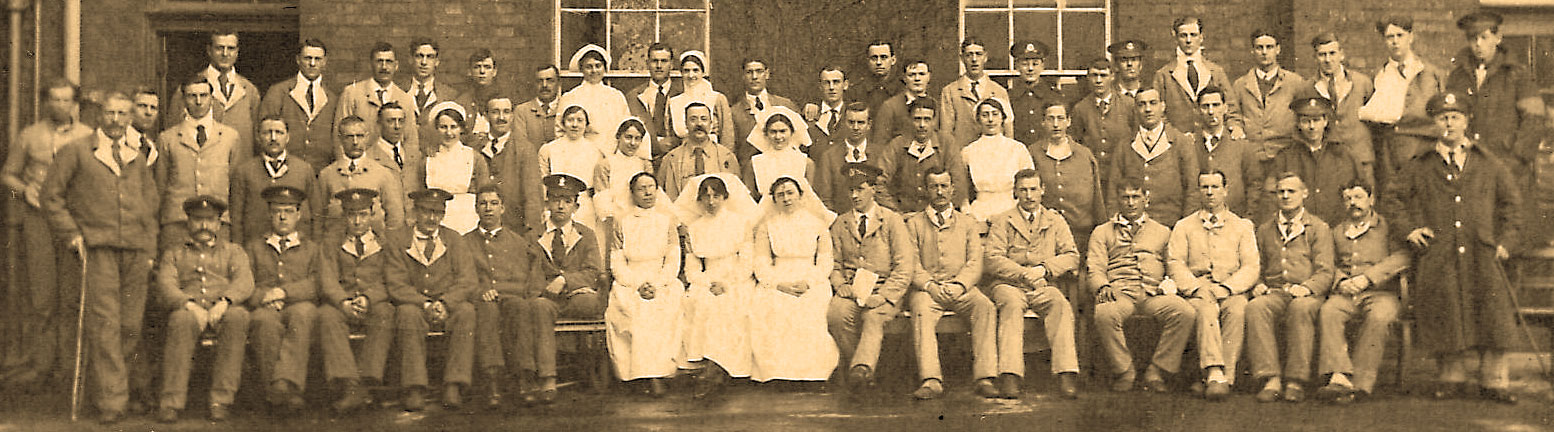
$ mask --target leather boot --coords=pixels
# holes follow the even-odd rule
[[[486,375],[486,382],[481,384],[486,387],[486,407],[490,409],[500,408],[502,400],[501,388],[504,381],[502,368],[487,368]]]

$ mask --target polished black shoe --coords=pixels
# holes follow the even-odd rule
[[[975,385],[975,393],[979,396],[986,398],[999,398],[1001,394],[998,388],[995,384],[993,378],[978,379]]]
[[[1078,399],[1078,393],[1077,373],[1060,373],[1058,376],[1059,392],[1059,396],[1065,399]]]
[[[1333,383],[1330,383],[1316,390],[1315,394],[1315,398],[1320,401],[1331,401],[1336,402],[1338,399],[1355,392],[1354,388]]]
[[[1489,388],[1485,387],[1480,390],[1481,397],[1487,400],[1503,404],[1514,405],[1518,403],[1518,397],[1508,389],[1503,389]]]
[[[168,424],[177,422],[179,415],[178,410],[172,408],[162,407],[157,412],[156,419],[158,422]]]
[[[230,418],[230,409],[226,404],[212,403],[209,410],[209,419],[213,422],[224,422]]]
[[[1001,398],[1008,399],[1017,399],[1020,397],[1022,380],[1019,375],[1005,373],[998,376],[998,388]]]
[[[873,385],[874,375],[872,370],[869,366],[861,365],[855,365],[850,370],[847,379],[848,386],[851,392],[856,393],[860,393]]]

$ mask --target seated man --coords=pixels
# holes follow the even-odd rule
[[[541,325],[549,330],[553,323],[531,324],[532,320],[520,307],[526,292],[534,291],[539,282],[540,266],[544,253],[539,246],[522,233],[523,227],[513,228],[506,225],[506,206],[498,184],[484,184],[477,189],[475,205],[479,220],[477,228],[464,235],[463,240],[470,249],[470,255],[476,272],[477,294],[471,297],[477,312],[476,337],[478,341],[477,361],[484,375],[481,387],[487,398],[487,408],[501,407],[502,399],[501,391],[508,375],[503,349],[512,350],[517,345],[511,341],[518,336],[510,333],[525,331],[529,325]],[[527,387],[520,390],[527,395]]]
[[[534,399],[546,404],[553,403],[557,395],[556,372],[556,340],[554,326],[559,316],[572,318],[599,319],[605,310],[605,301],[599,290],[603,263],[596,234],[584,224],[573,220],[580,194],[587,188],[582,180],[566,174],[556,174],[545,177],[546,203],[545,231],[537,240],[545,255],[540,264],[543,279],[534,281],[519,297],[516,305],[519,317],[528,317],[522,322],[508,322],[503,333],[515,339],[515,348],[509,351],[509,361],[517,364],[519,386],[526,402]]]
[[[389,232],[387,241],[391,253],[385,274],[390,295],[396,305],[396,319],[401,357],[401,380],[407,391],[404,401],[405,409],[411,411],[423,410],[427,384],[425,341],[430,328],[443,328],[448,336],[448,350],[443,377],[445,388],[443,404],[455,408],[462,405],[461,388],[471,384],[475,319],[475,310],[468,297],[475,286],[473,265],[458,233],[441,225],[451,193],[438,189],[424,189],[408,195],[414,204],[413,225]]]
[[[851,162],[842,172],[846,177],[851,196],[850,212],[838,217],[829,229],[833,240],[835,266],[829,280],[836,289],[827,314],[828,327],[840,350],[842,358],[850,364],[846,383],[855,392],[874,385],[874,369],[879,356],[884,324],[898,314],[909,282],[913,278],[914,262],[909,236],[901,216],[875,202],[876,189],[883,186],[883,170],[871,165]]]
[[[1110,365],[1113,391],[1124,392],[1132,389],[1136,378],[1134,363],[1123,332],[1125,320],[1136,313],[1152,317],[1161,324],[1162,330],[1149,365],[1144,374],[1144,381],[1150,387],[1164,389],[1164,375],[1178,373],[1186,343],[1192,334],[1196,313],[1184,298],[1164,292],[1160,287],[1165,276],[1166,246],[1171,234],[1170,229],[1149,217],[1145,211],[1150,201],[1140,180],[1129,178],[1118,181],[1116,187],[1117,201],[1121,206],[1120,212],[1095,228],[1090,236],[1086,257],[1086,270],[1089,286],[1095,287],[1095,330]]]
[[[1168,273],[1172,283],[1161,283],[1166,291],[1186,297],[1196,311],[1196,326],[1200,364],[1207,374],[1203,393],[1209,400],[1220,400],[1226,397],[1233,382],[1244,334],[1244,310],[1247,303],[1246,293],[1257,279],[1260,267],[1252,223],[1227,210],[1226,176],[1218,171],[1200,173],[1197,178],[1203,208],[1178,221],[1173,228],[1168,245]],[[1155,391],[1164,391],[1163,382],[1145,383]]]
[[[1409,252],[1401,238],[1390,235],[1388,221],[1373,209],[1374,195],[1365,183],[1355,181],[1342,190],[1348,212],[1348,218],[1336,226],[1334,245],[1337,284],[1318,314],[1321,334],[1320,373],[1331,374],[1330,383],[1318,390],[1318,398],[1344,403],[1352,402],[1369,396],[1374,387],[1378,366],[1382,359],[1385,342],[1400,308],[1396,285],[1393,281],[1409,264]],[[1352,361],[1346,337],[1346,325],[1358,314],[1362,321]]]
[[[997,351],[995,329],[996,310],[990,299],[976,287],[983,272],[983,252],[978,223],[968,216],[954,210],[952,203],[957,191],[954,177],[944,167],[930,167],[922,174],[929,207],[907,218],[907,230],[917,254],[918,265],[912,278],[909,303],[912,313],[913,333],[922,385],[912,394],[918,399],[935,399],[943,394],[943,376],[940,368],[936,326],[944,311],[949,310],[969,318],[972,328],[972,370],[978,393],[986,395],[996,395],[997,391],[992,379],[996,376]]]
[[[1251,291],[1253,298],[1246,307],[1246,322],[1249,345],[1247,354],[1252,364],[1254,378],[1265,380],[1265,386],[1257,395],[1258,402],[1272,402],[1279,399],[1281,378],[1278,356],[1280,352],[1276,330],[1282,323],[1284,330],[1285,353],[1283,399],[1295,403],[1305,399],[1304,385],[1310,374],[1310,365],[1315,343],[1315,324],[1318,310],[1333,281],[1333,248],[1330,227],[1318,217],[1304,209],[1304,202],[1308,194],[1303,178],[1292,173],[1278,175],[1274,196],[1280,210],[1257,228],[1258,247],[1263,256],[1262,279]]]
[[[340,202],[344,223],[344,232],[328,233],[320,254],[320,274],[321,296],[327,303],[317,308],[316,322],[325,375],[329,381],[341,383],[342,397],[331,407],[340,412],[347,412],[365,404],[360,388],[362,378],[371,386],[381,386],[389,349],[393,341],[394,310],[386,287],[385,272],[390,253],[373,226],[373,208],[378,193],[371,189],[356,188],[339,191],[333,197]],[[365,337],[355,355],[351,350],[349,337],[353,329],[364,331]]]
[[[221,216],[227,206],[219,199],[206,194],[186,199],[182,208],[188,219],[188,238],[182,244],[165,251],[156,275],[156,285],[165,305],[170,311],[163,356],[162,393],[157,420],[163,423],[174,423],[185,405],[194,352],[202,334],[210,332],[217,336],[217,354],[212,365],[209,416],[212,421],[225,421],[239,385],[250,322],[250,312],[235,301],[247,299],[253,292],[253,279],[248,258],[242,248],[219,237],[222,227]]]
[[[303,219],[302,204],[307,198],[306,192],[295,187],[282,185],[266,188],[260,193],[269,206],[269,232],[248,242],[245,249],[252,262],[255,289],[253,295],[245,299],[251,311],[251,339],[261,382],[269,387],[269,404],[291,411],[300,410],[305,404],[302,393],[306,383],[307,364],[311,350],[318,288],[318,249],[312,240],[298,231],[298,222]]]
[[[1078,367],[1073,310],[1069,301],[1053,283],[1055,279],[1076,269],[1080,261],[1067,221],[1055,211],[1041,205],[1044,189],[1037,171],[1023,168],[1014,175],[1014,193],[1017,207],[991,217],[985,252],[989,274],[993,276],[992,295],[998,310],[999,393],[1002,398],[1018,398],[1024,371],[1024,313],[1028,308],[1042,317],[1046,335],[1052,348],[1051,370],[1058,378],[1060,396],[1070,399],[1076,398]]]

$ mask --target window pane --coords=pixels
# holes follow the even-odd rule
[[[1014,7],[1057,7],[1058,0],[1014,0]]]
[[[1017,40],[1035,40],[1047,44],[1050,50],[1057,50],[1056,12],[1046,11],[1039,12],[1019,12],[1014,15],[1014,31]],[[1050,52],[1044,66],[1048,69],[1055,69],[1057,65],[1056,52]],[[1003,50],[1007,53],[1009,47],[1005,46]]]
[[[561,0],[561,4],[562,8],[599,8],[601,9],[605,7],[605,0]]]
[[[1071,8],[1101,8],[1105,6],[1106,0],[1067,0],[1066,7]]]
[[[558,65],[563,68],[568,68],[567,60],[579,49],[589,43],[605,46],[605,35],[604,16],[602,12],[562,12],[561,17],[561,42]]]
[[[973,8],[984,7],[990,7],[1005,8],[1009,6],[1009,0],[967,0],[966,5]]]
[[[1533,76],[1536,77],[1538,86],[1543,89],[1549,89],[1554,88],[1554,39],[1546,36],[1535,37],[1532,52],[1532,56],[1530,64],[1532,68]]]
[[[968,39],[976,39],[981,41],[988,54],[988,61],[985,68],[990,70],[1011,69],[1011,62],[1008,49],[1010,45],[1009,36],[1008,12],[967,12],[965,19],[966,35]]]
[[[668,9],[685,9],[706,10],[707,6],[706,2],[703,0],[659,0],[660,4],[659,8]]]
[[[652,9],[656,7],[656,0],[611,0],[609,4],[610,9]]]
[[[1100,12],[1088,13],[1078,13],[1070,12],[1063,15],[1063,61],[1061,67],[1068,69],[1077,69],[1088,60],[1105,55],[1105,14]]]
[[[660,39],[674,48],[676,55],[687,50],[706,50],[705,36],[706,28],[706,13],[681,12],[683,13],[660,13],[660,27],[659,31]],[[715,62],[717,59],[708,59]]]
[[[611,56],[616,62],[611,69],[626,70],[646,70],[645,56],[647,47],[654,39],[655,12],[613,12],[611,16]]]

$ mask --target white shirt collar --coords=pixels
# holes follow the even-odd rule
[[[267,239],[266,243],[267,243],[278,252],[284,253],[288,249],[300,246],[300,235],[295,231],[283,237],[272,232]],[[286,249],[282,249],[280,241],[284,239],[286,242]]]
[[[1259,67],[1254,67],[1253,70],[1256,77],[1260,80],[1268,80],[1277,77],[1280,72],[1282,72],[1282,68],[1276,65],[1272,71],[1265,72]]]
[[[1053,159],[1059,161],[1065,160],[1073,155],[1073,149],[1071,140],[1065,135],[1062,140],[1049,142],[1045,150],[1044,154]]]
[[[1193,53],[1189,55],[1183,52],[1180,47],[1175,48],[1176,58],[1178,63],[1185,66],[1186,61],[1190,60],[1195,62],[1195,66],[1199,66],[1203,64],[1204,60],[1202,56],[1202,51],[1201,47]]]

